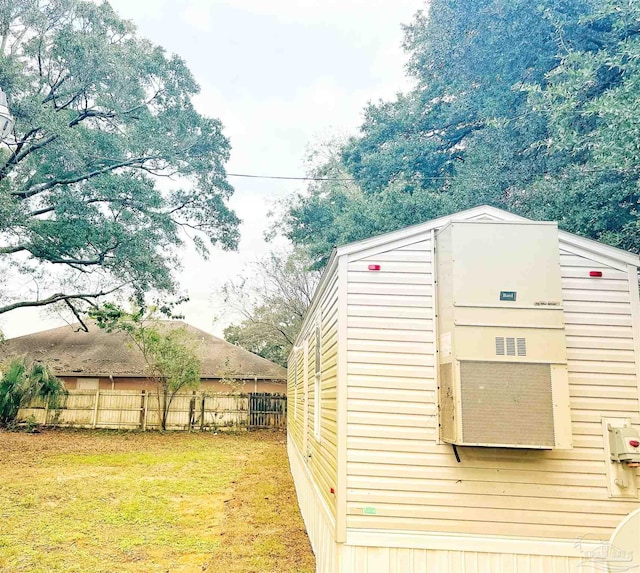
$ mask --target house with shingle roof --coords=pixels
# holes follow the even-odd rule
[[[142,354],[123,332],[107,332],[88,322],[89,332],[84,331],[78,323],[6,340],[0,347],[0,362],[19,355],[49,365],[56,375],[63,380],[67,389],[95,390],[100,389],[127,390],[150,390],[155,388],[154,383],[148,379],[148,369]],[[164,328],[185,328],[197,343],[197,354],[201,361],[201,389],[213,392],[227,392],[234,390],[285,394],[286,369],[242,348],[181,321],[160,321]]]

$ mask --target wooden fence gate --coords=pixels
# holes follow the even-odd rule
[[[287,397],[283,396],[266,393],[250,393],[249,406],[249,426],[258,428],[275,427],[285,427],[287,415]]]

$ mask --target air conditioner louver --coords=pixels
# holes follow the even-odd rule
[[[526,348],[526,339],[524,338],[517,338],[517,352],[518,356],[525,356],[527,355]]]
[[[526,338],[500,337],[495,337],[496,356],[526,356],[527,354]]]

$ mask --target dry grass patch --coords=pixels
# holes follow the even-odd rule
[[[0,432],[0,522],[0,573],[113,573],[194,573],[219,571],[243,573],[314,571],[314,559],[300,518],[286,458],[284,433],[258,432],[237,435],[132,433],[76,431],[50,431],[35,435]]]

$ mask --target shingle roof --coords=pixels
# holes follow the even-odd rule
[[[7,340],[0,348],[0,360],[20,355],[48,364],[58,376],[95,376],[134,377],[145,376],[145,362],[139,350],[133,346],[125,334],[118,332],[107,333],[89,322],[89,332],[79,331],[79,324],[65,326]],[[162,325],[168,328],[183,327],[200,342],[197,352],[201,360],[201,379],[226,377],[235,378],[286,380],[286,370],[279,366],[246,350],[180,321],[162,321]]]

